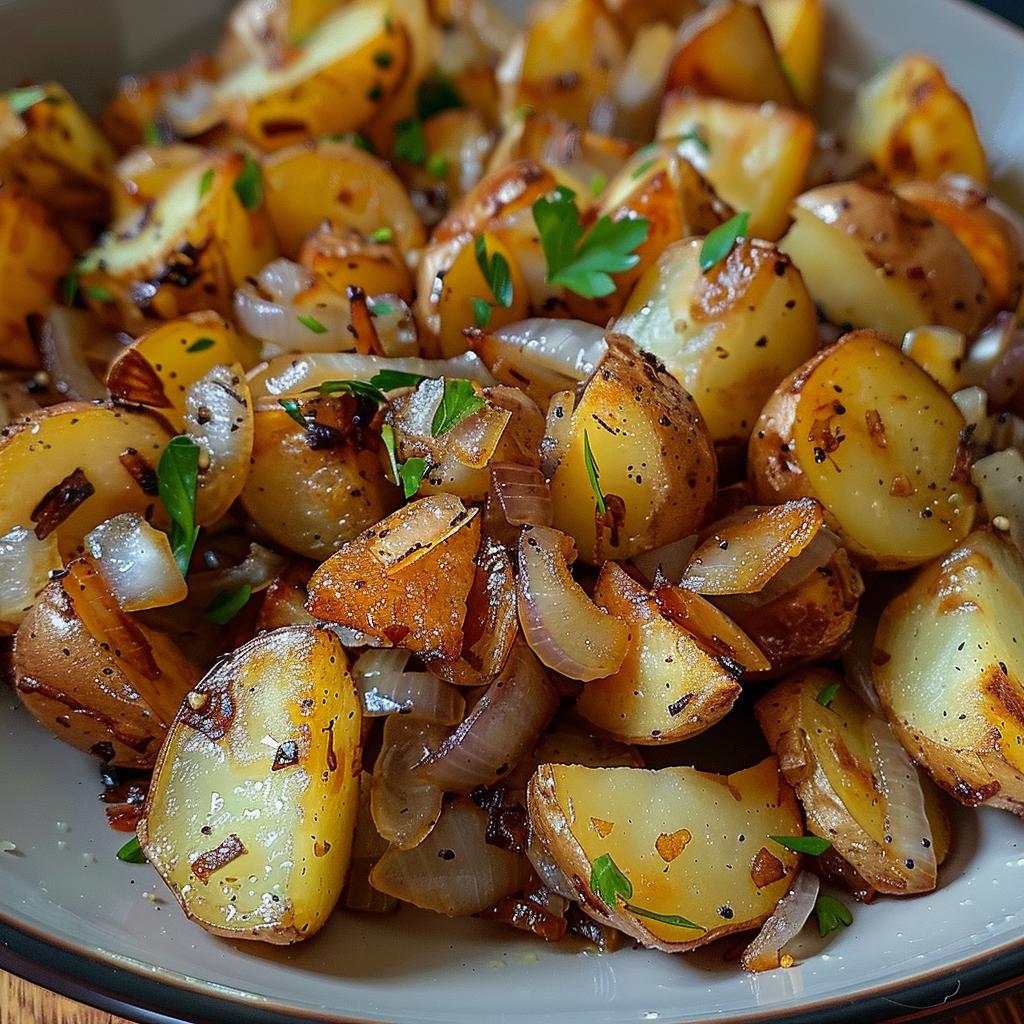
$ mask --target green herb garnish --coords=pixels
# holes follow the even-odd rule
[[[164,450],[158,463],[157,474],[159,496],[171,522],[169,537],[171,548],[183,576],[187,573],[200,528],[195,522],[198,475],[199,446],[192,438],[185,435],[179,435],[172,438]]]
[[[185,348],[186,353],[198,353],[212,348],[215,344],[214,339],[207,337],[201,337]]]
[[[14,113],[20,115],[24,113],[30,108],[40,102],[46,101],[48,97],[45,87],[41,86],[30,86],[11,90],[4,94],[4,98]]]
[[[702,153],[706,154],[710,153],[710,147],[702,126],[698,125],[676,136],[671,137],[663,141],[674,143],[678,148],[689,142],[693,142]]]
[[[560,284],[585,298],[603,297],[615,292],[615,283],[610,274],[632,269],[640,260],[635,250],[647,240],[650,222],[642,218],[628,218],[614,222],[605,214],[589,231],[584,232],[573,191],[561,186],[555,190],[554,198],[542,197],[534,203],[532,209],[547,263],[547,282]]]
[[[370,400],[378,404],[384,404],[387,400],[385,395],[378,388],[367,382],[359,380],[327,380],[320,384],[318,389],[321,395],[328,395],[338,393],[345,393],[357,398],[362,398]]]
[[[830,841],[813,835],[797,836],[776,836],[772,835],[771,839],[780,845],[796,853],[818,856],[827,851],[832,845]]]
[[[327,332],[327,328],[324,324],[310,314],[299,314],[296,319],[304,326],[315,334],[323,334]]]
[[[113,295],[107,288],[99,286],[87,287],[82,289],[83,294],[88,298],[92,299],[99,302],[109,302],[113,301]]]
[[[236,592],[223,591],[219,592],[206,609],[203,616],[205,621],[218,625],[226,625],[245,606],[252,596],[252,586],[246,582]]]
[[[477,396],[472,383],[467,380],[446,380],[444,384],[442,398],[433,418],[431,428],[431,432],[434,437],[440,437],[452,429],[468,417],[482,409],[486,404],[485,400]]]
[[[592,198],[596,198],[600,193],[604,191],[608,181],[607,176],[601,173],[595,173],[591,178],[589,184],[589,188]]]
[[[437,179],[443,179],[448,175],[450,168],[450,162],[447,156],[440,152],[436,152],[430,155],[427,164],[427,169],[431,176]]]
[[[298,400],[291,398],[278,399],[278,403],[289,416],[294,421],[304,430],[308,429],[309,424],[303,415]]]
[[[513,288],[509,265],[503,254],[495,252],[488,256],[486,240],[483,236],[478,236],[475,241],[475,249],[476,261],[497,305],[507,308],[511,306],[513,299]]]
[[[382,369],[368,380],[370,385],[384,392],[400,388],[417,386],[421,382],[429,378],[420,374],[389,369]]]
[[[392,241],[394,236],[393,228],[386,226],[382,226],[374,230],[369,236],[370,240],[376,243],[388,243]]]
[[[151,121],[146,123],[143,129],[143,141],[146,146],[156,146],[161,144],[161,136],[159,127],[155,122]]]
[[[74,306],[79,289],[79,279],[76,273],[72,272],[65,275],[62,279],[61,286],[64,297],[65,304],[68,306]]]
[[[380,431],[388,455],[395,481],[402,489],[404,497],[407,501],[416,494],[427,469],[426,461],[419,457],[412,457],[403,464],[397,461],[394,431],[390,424],[385,424]]]
[[[652,919],[673,926],[707,932],[706,928],[678,915],[662,915],[627,902],[623,907],[638,916]]]
[[[395,157],[414,166],[424,166],[427,160],[427,144],[422,120],[418,118],[410,118],[396,125],[395,134],[394,153]]]
[[[422,121],[446,110],[464,107],[465,103],[453,79],[441,71],[435,68],[419,87],[417,93],[417,116]]]
[[[706,272],[728,257],[738,239],[747,237],[750,213],[745,210],[713,229],[705,238],[700,253],[700,267],[702,272]]]
[[[833,682],[822,689],[816,697],[816,701],[821,705],[828,708],[839,691],[840,686],[840,682]]]
[[[847,927],[852,924],[853,917],[851,912],[842,902],[828,895],[819,895],[814,908],[817,918],[820,936],[824,937],[841,927]]]
[[[143,851],[140,843],[137,837],[133,837],[116,852],[117,859],[127,863],[133,863],[138,864],[145,863],[147,859]]]
[[[654,165],[655,162],[652,158],[644,161],[632,172],[631,177],[632,180],[637,180],[645,175]]]
[[[378,317],[386,316],[394,312],[395,308],[389,304],[383,303],[372,303],[369,308],[371,316]]]
[[[585,428],[584,433],[584,456],[587,473],[594,495],[598,514],[604,516],[607,512],[605,499],[600,486],[599,477],[600,472],[593,455],[589,439],[589,433]]]
[[[486,329],[490,325],[493,309],[492,304],[481,298],[473,297],[471,301],[476,326],[482,329]]]
[[[260,164],[247,152],[244,156],[243,168],[235,180],[233,187],[236,194],[247,210],[255,210],[261,205],[263,197],[263,187]]]
[[[212,187],[215,170],[211,167],[206,169],[203,173],[199,181],[198,192],[199,198],[202,199],[207,195]]]
[[[618,867],[609,854],[604,854],[595,859],[592,865],[590,881],[590,888],[610,910],[617,906],[618,898],[622,897],[624,908],[636,915],[678,927],[696,930],[704,932],[705,928],[677,915],[663,915],[628,902],[633,894],[633,888],[629,879]]]

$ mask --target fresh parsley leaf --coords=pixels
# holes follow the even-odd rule
[[[465,419],[483,408],[486,404],[485,400],[477,396],[472,383],[467,380],[446,380],[444,384],[442,398],[433,418],[431,429],[432,436],[439,437],[451,430]]]
[[[69,306],[74,306],[79,289],[79,279],[77,273],[71,272],[64,276],[61,283],[62,290],[64,297],[65,305]]]
[[[690,129],[665,141],[669,141],[675,144],[678,148],[689,142],[694,143],[699,150],[706,155],[710,152],[710,147],[704,130],[702,126],[698,125]]]
[[[450,168],[450,162],[448,158],[444,153],[436,152],[430,155],[427,164],[427,169],[430,175],[437,179],[443,179],[448,175]]]
[[[278,399],[279,404],[292,420],[305,430],[308,428],[309,424],[303,415],[298,400],[291,398]]]
[[[202,199],[207,195],[212,187],[214,176],[214,169],[211,167],[205,170],[202,175],[199,182],[198,191],[199,198]]]
[[[590,180],[589,187],[592,198],[595,198],[603,192],[608,182],[607,176],[600,173],[595,173]]]
[[[622,896],[624,901],[631,899],[633,892],[633,887],[629,879],[623,874],[609,854],[602,854],[593,861],[589,885],[592,892],[610,909],[614,909],[617,904],[617,897]]]
[[[89,298],[99,302],[109,302],[113,301],[113,295],[107,288],[99,286],[87,287],[82,289],[83,294]]]
[[[195,521],[196,499],[198,476],[199,446],[192,438],[185,435],[179,435],[172,438],[162,453],[157,469],[158,493],[171,522],[169,538],[172,551],[183,576],[187,574],[192,554],[199,532],[199,527]]]
[[[383,369],[370,378],[369,384],[385,392],[399,388],[414,387],[424,380],[428,379],[426,376],[414,373],[389,369]]]
[[[475,297],[471,299],[474,316],[474,321],[477,327],[484,329],[488,327],[491,321],[492,311],[493,307],[490,303],[483,299]]]
[[[385,424],[381,429],[382,439],[386,448],[396,483],[402,488],[406,501],[416,494],[427,469],[426,461],[419,457],[414,457],[401,464],[397,462],[394,432],[390,424]]]
[[[593,455],[589,439],[589,433],[585,428],[584,433],[584,456],[587,473],[594,494],[598,514],[602,516],[606,515],[606,502],[600,486],[599,477],[599,469]]]
[[[161,144],[161,134],[158,126],[155,122],[151,121],[146,123],[143,129],[143,141],[146,146],[156,146]]]
[[[700,252],[700,267],[702,272],[706,272],[728,257],[738,239],[747,237],[750,213],[746,210],[714,228],[705,238]]]
[[[215,345],[214,339],[207,337],[201,337],[185,348],[186,353],[196,353],[208,350]]]
[[[374,230],[369,236],[370,240],[376,243],[387,243],[392,241],[394,236],[393,228],[387,226],[383,226]]]
[[[395,307],[385,303],[371,303],[369,309],[371,316],[378,317],[386,316],[394,312]]]
[[[649,159],[644,161],[632,172],[631,177],[632,180],[637,180],[644,176],[654,165],[654,159]]]
[[[606,215],[601,217],[588,232],[584,233],[575,199],[575,192],[559,186],[553,198],[542,197],[533,204],[533,217],[539,231],[548,269],[547,282],[560,284],[585,298],[603,297],[615,291],[615,283],[610,275],[633,268],[640,259],[635,251],[648,237],[650,222],[642,218],[629,218],[614,222]]]
[[[793,852],[815,856],[820,855],[827,851],[832,845],[830,841],[813,835],[797,836],[774,836],[770,839]]]
[[[138,864],[145,863],[147,859],[143,851],[140,843],[137,837],[133,837],[116,852],[117,859],[127,863],[133,863]]]
[[[370,140],[359,132],[348,132],[346,133],[335,133],[326,135],[321,137],[321,141],[340,143],[346,143],[363,150],[373,155],[377,155],[377,149]]]
[[[510,273],[510,268],[506,258],[498,251],[488,256],[486,240],[483,236],[478,236],[475,241],[475,253],[477,263],[490,289],[496,303],[505,308],[509,308],[513,300],[513,286]]]
[[[384,404],[387,400],[383,392],[370,383],[359,380],[329,380],[321,383],[318,389],[321,394],[326,395],[337,393],[346,393],[358,398],[363,398],[371,400],[379,404]]]
[[[245,606],[252,596],[252,586],[246,582],[236,592],[220,591],[205,609],[203,617],[205,621],[218,625],[226,625]]]
[[[678,915],[662,915],[627,902],[623,905],[626,909],[639,916],[652,919],[673,926],[707,932],[706,928]]]
[[[415,166],[424,166],[427,160],[427,146],[423,123],[420,118],[410,118],[396,125],[395,132],[394,154],[396,158]]]
[[[853,917],[851,911],[840,901],[830,896],[822,894],[818,898],[814,907],[817,918],[820,936],[824,937],[841,927],[847,927],[852,924]]]
[[[243,167],[235,181],[233,187],[236,194],[247,210],[255,210],[262,204],[263,196],[263,187],[260,164],[247,152],[244,156]]]
[[[45,87],[41,86],[30,86],[11,90],[4,94],[4,99],[15,114],[20,115],[24,113],[33,106],[48,99]]]
[[[828,708],[838,692],[840,687],[840,682],[833,682],[822,689],[816,697],[816,701],[821,705]]]
[[[435,68],[419,87],[417,93],[417,116],[422,122],[434,115],[450,109],[460,108],[466,105],[453,79],[441,71]]]
[[[315,334],[323,334],[327,332],[327,327],[317,319],[311,315],[307,314],[300,314],[296,316],[300,323]]]

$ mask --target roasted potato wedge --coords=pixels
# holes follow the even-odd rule
[[[539,841],[574,886],[583,910],[597,921],[615,926],[644,945],[670,952],[685,952],[729,933],[756,928],[771,914],[798,869],[798,856],[770,840],[771,835],[802,835],[803,823],[796,799],[771,756],[752,768],[724,777],[681,766],[654,771],[631,768],[589,768],[573,765],[540,765],[528,788],[530,823]],[[623,903],[607,904],[596,890],[609,859],[629,883]]]
[[[253,521],[277,543],[305,557],[323,560],[345,543],[392,511],[400,501],[400,491],[386,479],[381,461],[379,436],[360,423],[357,399],[341,394],[299,399],[299,414],[308,422],[305,430],[276,402],[260,402],[255,409],[252,465],[241,494],[241,503]]]
[[[630,626],[630,642],[625,661],[613,676],[587,683],[575,704],[577,713],[614,739],[630,744],[653,745],[677,742],[704,731],[727,714],[740,694],[737,667],[710,654],[697,638],[664,616],[654,596],[638,584],[616,563],[606,561],[594,591],[594,602]]]
[[[794,787],[805,812],[809,831],[830,841],[835,851],[848,861],[873,890],[890,895],[910,895],[930,889],[919,887],[893,853],[889,835],[887,799],[874,774],[872,758],[873,741],[866,728],[870,711],[849,687],[841,685],[834,692],[830,687],[841,682],[840,677],[824,669],[807,671],[773,688],[755,704],[755,713],[787,781]],[[927,792],[925,806],[931,828],[929,842],[940,865],[949,852],[950,832],[937,792],[928,779],[920,779]]]
[[[45,315],[54,302],[59,280],[70,268],[73,256],[44,205],[28,195],[11,188],[4,188],[0,195],[0,307],[4,311],[0,320],[0,367],[28,369],[40,366],[40,357],[29,326],[31,319]]]
[[[798,100],[777,55],[768,23],[759,7],[739,0],[716,0],[705,11],[690,18],[682,25],[675,54],[669,66],[665,85],[666,91],[686,89],[707,96],[716,96],[745,103],[759,104],[769,102],[786,107],[798,107]]]
[[[614,328],[660,359],[694,399],[716,444],[744,445],[770,392],[785,376],[813,355],[818,346],[815,308],[800,275],[789,259],[770,243],[747,239],[734,246],[725,260],[703,273],[700,266],[701,239],[691,239],[670,245],[637,284]]]
[[[647,24],[660,21],[676,26],[699,9],[698,0],[604,0],[604,5],[631,34],[635,34]]]
[[[624,559],[691,534],[704,524],[712,510],[718,469],[708,431],[692,398],[652,357],[640,353],[627,339],[609,334],[609,352],[584,387],[572,414],[567,445],[551,481],[555,527],[573,537],[582,560],[599,565],[609,558]],[[586,450],[589,445],[607,512],[601,517],[592,501]]]
[[[40,539],[56,532],[62,553],[71,555],[89,530],[118,513],[134,511],[144,514],[157,503],[156,466],[171,433],[163,418],[148,412],[81,403],[65,403],[42,409],[0,431],[0,536],[17,526],[34,529]]]
[[[821,0],[759,0],[759,5],[767,22],[777,51],[780,64],[800,103],[807,109],[814,109],[820,89],[824,42],[824,9]]]
[[[381,228],[390,228],[396,245],[403,251],[421,247],[426,240],[424,229],[403,185],[384,162],[351,144],[330,140],[321,140],[311,145],[299,145],[278,151],[263,160],[266,208],[284,254],[292,258],[299,254],[303,241],[316,230],[324,220],[329,220],[335,229],[353,228],[368,237]]]
[[[347,295],[350,288],[360,288],[367,296],[396,295],[409,304],[413,299],[413,283],[412,274],[399,249],[393,242],[375,242],[354,228],[344,226],[336,227],[329,221],[324,221],[302,245],[299,252],[299,262],[324,282],[343,295]]]
[[[749,227],[752,237],[777,240],[789,225],[789,205],[803,187],[815,146],[815,124],[806,116],[796,111],[770,105],[749,104],[681,92],[666,96],[658,124],[658,136],[668,144],[674,140],[681,154],[708,180],[721,199],[737,210],[750,212]]]
[[[467,510],[458,498],[443,494],[417,499],[348,543],[316,570],[309,584],[308,610],[318,619],[338,623],[372,638],[375,646],[402,646],[430,659],[453,660],[461,654],[466,603],[475,572],[474,561],[480,541],[480,519],[477,509]]]
[[[919,54],[907,54],[892,63],[859,88],[856,99],[856,112],[849,131],[849,140],[853,149],[869,159],[890,183],[919,179],[937,179],[946,174],[964,173],[985,185],[988,179],[987,161],[970,109],[959,94],[950,85],[939,66],[929,57]]]
[[[208,150],[200,146],[182,143],[134,148],[114,166],[113,207],[112,217],[116,221],[142,210],[148,205],[156,202],[159,198],[187,168],[205,161],[208,157]]]
[[[1024,814],[1024,713],[1017,682],[1022,672],[1019,637],[1024,607],[1024,558],[1013,545],[990,532],[976,531],[942,559],[923,569],[910,586],[887,607],[880,620],[872,661],[875,686],[889,720],[906,749],[943,789],[968,806],[986,804]]]
[[[361,708],[340,642],[330,632],[296,625],[260,635],[219,664],[188,694],[163,746],[137,833],[145,852],[190,919],[215,934],[280,944],[295,943],[317,932],[337,903],[347,872],[359,799]]]
[[[749,472],[759,503],[772,504],[802,496],[814,497],[824,506],[828,520],[860,563],[875,569],[908,568],[942,555],[967,535],[974,520],[975,493],[967,474],[963,440],[964,418],[944,390],[928,375],[878,333],[857,330],[824,349],[782,383],[763,410],[749,446]]]
[[[20,626],[14,640],[13,673],[15,691],[28,710],[60,739],[111,764],[134,768],[152,767],[182,699],[199,675],[166,636],[148,629],[122,610],[98,568],[87,560],[74,560],[66,566],[66,574],[48,584]]]

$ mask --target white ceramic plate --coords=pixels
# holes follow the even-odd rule
[[[1006,813],[991,811],[958,815],[955,855],[941,872],[941,890],[928,897],[855,908],[855,924],[824,945],[808,939],[797,967],[751,978],[723,960],[720,947],[683,958],[631,949],[604,956],[583,954],[570,944],[549,946],[478,920],[450,921],[408,909],[383,921],[337,913],[323,935],[289,951],[215,939],[186,922],[149,867],[124,865],[113,857],[123,838],[107,830],[97,797],[100,789],[95,765],[39,729],[5,691],[0,696],[0,836],[17,844],[18,854],[0,853],[0,965],[84,1000],[145,1022],[197,1021],[255,1024],[300,1020],[477,1024],[482,1020],[544,1024],[737,1021],[856,1022],[927,1019],[1009,986],[1024,972],[1024,825]],[[834,51],[830,64],[836,95],[893,56],[910,48],[934,54],[973,105],[1005,195],[1024,197],[1024,34],[955,0],[847,0],[834,0],[828,35]],[[7,87],[23,76],[56,76],[93,102],[114,73],[157,61],[217,22],[222,5],[196,0],[168,4],[131,0],[23,0],[0,5],[0,48]],[[677,756],[709,769],[721,767],[710,752],[730,748],[747,764],[760,757],[756,737],[723,743],[717,730],[707,743],[693,744]]]

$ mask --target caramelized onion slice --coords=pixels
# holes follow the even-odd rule
[[[498,463],[491,466],[492,490],[507,523],[513,526],[529,525],[551,527],[553,513],[550,490],[546,480],[539,469],[513,463]]]
[[[569,567],[575,558],[575,548],[571,537],[549,527],[530,526],[524,529],[519,540],[518,612],[526,641],[540,660],[548,667],[570,678],[584,681],[604,678],[618,671],[628,652],[629,630],[626,624],[595,605],[572,577]]]
[[[16,527],[0,539],[0,636],[13,634],[49,581],[51,574],[63,568],[56,537],[53,533],[40,540],[33,531]]]
[[[779,902],[775,910],[764,924],[755,938],[743,953],[740,963],[745,970],[755,973],[772,970],[781,966],[781,955],[784,948],[801,931],[814,909],[820,889],[820,882],[817,876],[807,871],[798,874],[788,892]]]
[[[675,584],[681,579],[686,571],[698,541],[697,534],[689,536],[632,557],[632,563],[648,580],[653,581],[659,572],[666,580]]]
[[[363,653],[353,665],[352,674],[363,700],[364,714],[369,717],[399,714],[443,725],[451,726],[461,721],[465,712],[465,699],[459,692],[430,673],[404,671],[412,652],[399,649],[372,649]]]
[[[101,401],[107,398],[107,390],[90,365],[90,354],[103,355],[109,358],[118,347],[109,329],[100,323],[92,313],[54,305],[49,311],[40,331],[39,346],[43,367],[48,372],[56,390],[68,399],[86,401]]]

